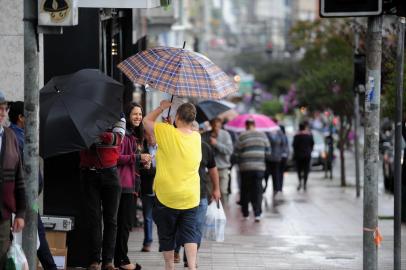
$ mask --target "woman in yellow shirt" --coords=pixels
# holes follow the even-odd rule
[[[196,109],[193,104],[189,103],[182,104],[178,109],[175,119],[176,129],[173,125],[166,123],[158,123],[154,122],[163,111],[172,105],[169,101],[163,100],[158,108],[148,114],[143,121],[146,132],[155,136],[158,147],[156,155],[156,175],[154,181],[154,190],[156,194],[156,199],[153,211],[153,218],[157,226],[160,247],[159,250],[163,253],[165,261],[165,270],[174,270],[174,252],[175,244],[184,245],[189,265],[189,269],[196,269],[197,240],[196,229],[196,216],[197,210],[200,200],[200,181],[198,172],[200,163],[202,157],[201,150],[201,138],[199,133],[193,130],[192,124],[196,116]]]

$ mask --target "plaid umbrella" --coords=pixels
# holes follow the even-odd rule
[[[236,86],[223,71],[206,57],[198,53],[184,49],[167,47],[156,47],[141,52],[127,59],[119,64],[118,67],[132,82],[144,85],[176,96],[191,97],[196,97],[210,99],[221,99],[229,94],[237,91]]]

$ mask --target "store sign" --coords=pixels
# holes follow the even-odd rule
[[[162,4],[160,4],[161,0],[79,0],[79,7],[94,8],[153,8],[158,7]]]
[[[38,0],[38,24],[42,26],[72,26],[78,24],[78,0]]]

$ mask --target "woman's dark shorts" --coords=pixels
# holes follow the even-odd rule
[[[182,210],[175,209],[167,207],[161,203],[160,203],[156,197],[153,212],[153,219],[157,226],[159,242],[159,251],[171,251],[175,249],[176,244],[181,245],[188,243],[198,243],[196,227],[197,221],[197,211],[198,207]]]

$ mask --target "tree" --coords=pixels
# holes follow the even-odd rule
[[[274,99],[272,100],[263,102],[260,107],[260,111],[264,114],[270,116],[274,116],[278,114],[283,112],[283,106],[278,100]]]
[[[352,80],[353,76],[352,65],[352,58],[353,52],[351,40],[352,40],[352,33],[349,21],[345,19],[323,19],[313,22],[299,22],[292,30],[291,35],[293,44],[298,48],[305,49],[305,53],[303,58],[300,63],[300,78],[297,84],[297,92],[299,103],[312,111],[329,109],[340,118],[338,129],[339,137],[338,145],[340,153],[341,173],[341,185],[346,186],[344,149],[347,138],[352,126],[353,108],[353,101]]]

